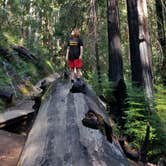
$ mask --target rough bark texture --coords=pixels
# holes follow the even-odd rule
[[[131,63],[132,77],[132,81],[138,86],[142,86],[142,74],[141,61],[139,47],[139,25],[138,16],[137,5],[137,1],[135,0],[127,0],[128,19],[129,28],[129,32],[130,48],[130,55]]]
[[[158,39],[160,43],[162,48],[164,48],[166,44],[165,42],[166,42],[165,36],[164,23],[164,15],[163,17],[164,12],[163,11],[162,0],[157,0],[155,1],[156,5],[156,9],[157,21],[158,35]]]
[[[143,84],[145,88],[146,94],[148,99],[151,100],[153,96],[152,73],[151,51],[150,40],[148,25],[148,20],[147,5],[146,0],[142,1],[143,0],[139,0],[138,2],[138,6],[139,24],[139,41],[140,41],[139,45],[141,61],[142,65],[141,65],[143,69],[142,73],[143,75]]]
[[[111,166],[124,166],[129,165],[118,143],[114,141],[111,143],[107,140],[105,135],[104,135],[98,130],[91,129],[86,127],[82,124],[82,120],[85,118],[85,114],[90,110],[93,110],[102,116],[105,122],[109,123],[107,118],[104,113],[104,107],[99,101],[95,94],[88,87],[86,90],[86,94],[78,93],[70,93],[69,90],[71,86],[70,83],[66,83],[61,81],[57,81],[52,87],[49,94],[41,106],[36,120],[34,125],[29,135],[20,159],[18,165],[25,166]]]
[[[91,47],[92,51],[92,55],[94,55],[95,59],[96,66],[96,70],[98,81],[98,83],[101,83],[101,74],[99,60],[98,42],[97,24],[97,1],[95,0],[90,0],[90,21],[89,19],[90,23],[89,27],[90,33],[90,37],[92,45],[91,44],[92,49]]]
[[[109,49],[109,76],[110,80],[116,83],[122,78],[123,78],[123,70],[122,61],[121,50],[120,37],[119,24],[118,7],[118,1],[116,0],[109,0],[107,1],[108,9],[108,31]]]
[[[142,86],[145,88],[146,94],[147,99],[151,100],[153,96],[152,87],[152,79],[151,52],[148,25],[147,19],[148,17],[146,0],[142,1],[143,0],[127,0],[128,17],[129,27],[130,47],[131,64],[132,74],[132,81],[138,86]]]
[[[166,22],[165,23],[164,25],[164,10],[166,11],[166,6],[164,6],[164,2],[160,1],[162,0],[157,0],[155,1],[156,3],[156,7],[157,23],[158,35],[158,39],[160,43],[162,49],[163,55],[163,61],[161,69],[162,82],[163,80],[164,85],[166,85],[166,71],[165,73],[166,69],[166,39],[164,26],[165,26]]]
[[[115,120],[120,121],[122,114],[122,109],[124,100],[126,96],[126,88],[123,76],[123,70],[122,55],[121,51],[120,34],[119,21],[118,4],[118,0],[107,0],[107,5],[108,11],[107,15],[108,19],[108,31],[109,59],[109,80],[112,81],[113,85],[113,94],[112,94],[115,99],[115,102],[109,101],[112,114],[114,114],[115,118]]]

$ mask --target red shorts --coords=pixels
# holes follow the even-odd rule
[[[73,68],[71,69],[78,68],[82,68],[83,65],[82,60],[83,59],[76,59],[74,60],[69,60],[68,63],[69,68]]]

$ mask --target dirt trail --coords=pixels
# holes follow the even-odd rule
[[[2,130],[0,130],[0,166],[16,166],[18,160],[23,147],[26,139],[26,136],[24,135],[20,135],[12,133]],[[16,105],[12,107],[7,109],[6,111],[13,111],[18,109],[21,110],[28,110],[32,109],[32,106],[34,102],[30,100],[20,100],[22,101],[17,101],[17,103]]]
[[[17,103],[13,106],[6,109],[5,111],[9,111],[20,110],[33,110],[33,108],[32,107],[34,103],[35,102],[29,99],[24,99],[22,100],[18,100],[14,102]]]
[[[15,134],[0,130],[0,166],[16,166],[19,156],[22,150],[22,148],[25,142],[26,137],[24,136]]]
[[[2,130],[0,130],[0,166],[16,166],[18,160],[21,152],[26,140],[26,136],[24,135],[20,135],[12,133]],[[23,110],[32,110],[32,107],[34,103],[35,102],[29,99],[20,99],[22,100],[17,100],[15,101],[15,105],[11,107],[6,109],[5,111]],[[52,82],[60,76],[56,73],[55,73],[43,79],[44,81],[45,79],[48,83],[51,82]],[[35,85],[35,89],[39,90],[38,89],[41,83],[42,79]]]

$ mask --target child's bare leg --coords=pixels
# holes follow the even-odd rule
[[[71,68],[70,70],[71,74],[71,80],[74,80],[74,69]]]
[[[77,74],[77,70],[75,66],[74,71],[74,73]]]
[[[77,68],[77,77],[78,79],[82,77],[82,74],[81,69]]]

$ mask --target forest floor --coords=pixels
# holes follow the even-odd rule
[[[26,139],[26,135],[25,133],[21,134],[17,134],[9,132],[2,130],[0,130],[0,166],[16,166],[23,147],[25,143]],[[12,107],[7,109],[6,111],[13,111],[18,109],[21,110],[28,110],[32,109],[33,101],[29,100],[20,100],[22,101],[17,101],[17,103],[16,105]]]
[[[0,130],[0,166],[16,166],[20,155],[24,146],[26,140],[26,136],[25,133],[21,134],[17,134],[9,132],[2,130]],[[13,111],[18,109],[21,110],[28,110],[32,109],[33,101],[31,100],[20,100],[22,101],[17,101],[17,103],[16,105],[12,107],[7,109],[7,111]],[[141,166],[144,164],[133,162],[134,161],[129,161],[129,166]],[[154,165],[148,164],[147,166],[156,166]]]
[[[30,130],[26,129],[28,130],[24,129],[26,130],[20,134],[13,133],[2,130],[0,130],[0,166],[16,166],[20,155],[24,146],[28,132]],[[32,107],[34,103],[35,102],[29,99],[21,99],[15,101],[15,105],[5,110],[5,111],[24,110],[24,111],[28,110],[32,110]],[[46,80],[49,84],[49,82],[53,82],[55,80],[59,77],[59,74],[55,73],[50,75],[49,76],[44,78],[38,82],[35,86],[35,89],[39,89],[37,88],[41,85],[41,81]]]
[[[26,139],[28,133],[24,132],[22,134],[18,134],[9,132],[2,130],[0,130],[0,166],[16,166],[23,148],[25,143]],[[25,99],[27,100],[20,100],[16,101],[16,105],[12,107],[7,109],[6,111],[23,110],[31,110],[34,103],[34,101]],[[142,166],[142,164],[138,162],[138,163],[131,161],[129,161],[129,166]],[[147,166],[155,166],[153,165],[147,164],[149,165]]]

